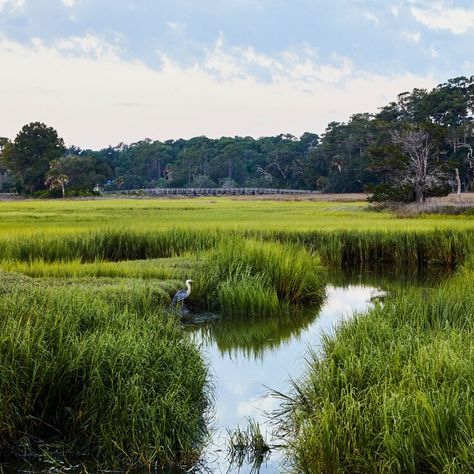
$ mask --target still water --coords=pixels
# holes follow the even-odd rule
[[[320,351],[323,334],[331,335],[339,322],[351,318],[357,313],[365,313],[374,305],[374,299],[384,293],[373,287],[360,284],[344,286],[327,286],[326,299],[322,307],[286,318],[278,318],[274,320],[216,321],[193,327],[194,334],[211,369],[215,394],[214,420],[212,424],[212,439],[203,457],[202,472],[223,473],[248,473],[252,472],[277,473],[284,471],[283,454],[276,448],[272,450],[268,459],[257,469],[250,464],[232,465],[228,455],[228,430],[233,430],[238,426],[246,428],[249,418],[258,421],[269,445],[275,444],[268,415],[278,409],[280,401],[269,394],[269,388],[286,394],[290,388],[289,380],[301,379],[307,366],[305,359],[310,351]]]

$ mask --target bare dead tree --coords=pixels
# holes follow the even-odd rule
[[[274,161],[268,164],[264,169],[268,170],[272,168],[276,169],[283,179],[286,180],[288,176],[290,170],[291,164],[289,155],[287,153],[283,152],[276,151],[273,155]]]
[[[473,150],[472,146],[466,143],[460,143],[462,144],[457,143],[455,147],[455,152],[460,148],[467,148],[467,154],[466,158],[470,169],[474,168],[474,157]],[[460,177],[459,168],[455,168],[455,177],[457,188],[457,197],[458,201],[461,201],[461,181]]]
[[[433,166],[436,158],[438,154],[429,134],[423,130],[415,129],[411,129],[392,133],[392,141],[400,146],[401,150],[405,153],[408,158],[408,166],[402,179],[403,183],[411,185],[414,188],[417,202],[423,203],[429,190],[441,183],[445,173],[443,173],[442,166]]]

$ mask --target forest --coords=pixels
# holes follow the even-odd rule
[[[97,151],[73,146],[67,148],[55,130],[41,123],[32,123],[24,126],[15,139],[0,138],[0,191],[46,196],[70,196],[110,191],[158,187],[253,187],[296,188],[338,193],[372,191],[377,198],[403,201],[420,200],[427,196],[445,194],[450,191],[469,191],[474,189],[474,76],[453,78],[431,90],[421,89],[400,93],[396,100],[380,108],[377,113],[357,113],[346,122],[330,122],[322,135],[308,132],[299,137],[288,134],[266,137],[225,137],[213,139],[202,136],[194,138],[160,141],[147,138],[131,144],[120,143]]]

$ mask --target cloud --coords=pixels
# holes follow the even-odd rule
[[[409,42],[417,44],[420,42],[421,37],[421,33],[419,32],[415,32],[401,31],[400,34],[402,38]]]
[[[472,73],[474,70],[474,62],[472,61],[464,61],[462,68],[467,74],[472,75]]]
[[[8,8],[9,10],[14,11],[20,10],[24,7],[25,0],[0,0],[0,13],[4,10]]]
[[[117,43],[113,44],[98,36],[90,34],[87,34],[83,36],[73,36],[60,39],[54,44],[57,50],[65,54],[71,54],[79,56],[94,57],[99,59],[108,57],[113,58],[118,57],[120,49]],[[45,48],[40,39],[34,39],[33,44],[38,48]]]
[[[368,20],[372,22],[376,25],[379,25],[379,20],[377,16],[373,13],[371,12],[367,12],[366,11],[365,16]]]
[[[350,75],[353,71],[353,63],[347,58],[334,55],[330,64],[320,64],[316,51],[307,46],[286,50],[276,54],[268,55],[257,52],[253,47],[226,47],[222,32],[213,47],[205,49],[205,58],[202,67],[211,74],[215,74],[218,78],[231,80],[255,78],[272,82],[280,82],[287,78],[300,83],[311,82],[335,83]],[[161,60],[166,62],[170,60],[165,54],[160,54]]]
[[[390,8],[390,12],[391,12],[393,16],[398,17],[400,13],[400,5],[391,5]]]
[[[323,131],[329,121],[344,121],[355,112],[374,111],[395,97],[401,91],[419,87],[434,87],[440,78],[402,73],[386,76],[356,69],[348,59],[334,57],[331,63],[322,63],[313,52],[303,47],[295,51],[285,51],[273,56],[263,54],[250,47],[228,48],[219,40],[205,54],[205,60],[185,66],[163,54],[161,70],[156,70],[139,61],[122,59],[115,44],[109,44],[95,36],[65,38],[50,47],[38,40],[26,45],[0,37],[0,61],[2,65],[2,86],[0,115],[1,133],[13,138],[24,123],[40,120],[56,128],[69,144],[95,148],[124,141],[131,142],[146,137],[165,139],[206,135],[212,137],[241,135],[262,136],[287,132],[299,135],[305,131]],[[269,79],[264,81],[254,71],[254,67],[268,72]]]
[[[279,405],[279,401],[275,398],[268,396],[264,397],[254,397],[244,401],[242,401],[238,404],[237,409],[238,416],[241,418],[247,417],[250,418],[255,419],[259,417],[265,421],[264,417],[265,413],[269,413],[273,412],[278,409]]]
[[[428,3],[423,6],[413,6],[410,11],[417,21],[429,28],[435,30],[448,30],[454,34],[464,34],[474,29],[474,9],[470,9],[458,7],[452,7],[447,5],[441,0],[436,2]]]
[[[78,2],[78,0],[62,0],[63,4],[66,6],[71,8],[75,6]]]

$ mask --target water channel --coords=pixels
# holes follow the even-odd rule
[[[287,394],[291,389],[291,380],[300,380],[307,368],[308,353],[321,351],[323,335],[331,336],[340,322],[368,312],[375,302],[384,296],[393,282],[399,287],[416,285],[431,286],[447,278],[446,272],[432,273],[425,275],[394,275],[384,270],[379,273],[363,274],[357,272],[350,274],[334,274],[326,289],[326,297],[322,306],[303,310],[288,316],[263,319],[248,317],[243,320],[196,318],[202,322],[187,323],[185,327],[199,346],[210,369],[214,393],[213,418],[210,428],[211,438],[198,465],[193,471],[197,473],[260,473],[264,474],[284,472],[284,452],[274,447],[262,464],[257,466],[248,461],[241,464],[231,462],[228,451],[229,431],[246,427],[250,419],[258,422],[268,444],[272,446],[281,441],[273,437],[273,428],[268,415],[279,410],[280,400],[270,394],[272,389]],[[60,468],[46,468],[41,462],[36,466],[29,464],[27,469],[19,463],[15,472],[65,472]],[[79,465],[66,469],[71,472],[83,472]],[[140,469],[132,472],[146,472]]]
[[[365,313],[373,306],[375,300],[384,293],[381,289],[365,284],[357,283],[342,286],[328,285],[326,289],[326,298],[322,307],[308,310],[300,314],[272,321],[214,321],[194,328],[194,335],[211,369],[215,393],[214,420],[212,424],[212,439],[203,457],[203,470],[215,473],[257,472],[264,473],[278,473],[283,471],[283,453],[276,449],[272,449],[267,459],[258,467],[251,463],[232,463],[228,451],[229,430],[246,427],[250,419],[258,422],[269,445],[276,444],[268,415],[279,409],[279,398],[270,395],[269,388],[285,393],[290,390],[290,380],[301,378],[307,366],[306,359],[310,351],[320,351],[323,334],[331,335],[338,323],[355,315]]]
[[[258,467],[251,463],[235,464],[229,458],[229,431],[246,427],[250,418],[258,422],[269,445],[276,444],[282,441],[272,438],[272,427],[268,415],[278,411],[281,402],[278,398],[270,395],[272,389],[287,394],[291,389],[291,380],[300,380],[308,366],[307,361],[308,353],[321,351],[323,335],[331,336],[340,322],[368,312],[393,284],[400,288],[412,286],[433,287],[450,276],[443,268],[414,272],[402,272],[389,268],[379,268],[374,271],[335,272],[331,275],[323,305],[317,308],[311,308],[289,317],[266,320],[247,318],[243,321],[221,319],[194,326],[190,328],[211,370],[214,392],[214,418],[211,428],[211,441],[206,449],[198,472],[223,473],[284,473],[284,455],[280,449],[272,449],[268,458]]]

